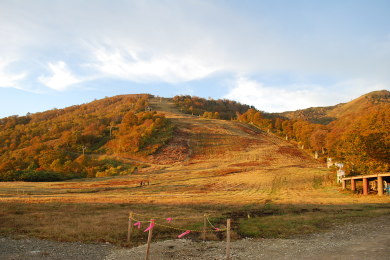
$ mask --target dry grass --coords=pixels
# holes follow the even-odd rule
[[[309,221],[298,221],[303,216],[295,216],[294,210],[286,210],[284,214],[274,216],[267,221],[274,220],[269,232],[283,237],[279,231],[271,232],[272,226],[277,225],[284,221],[304,223],[316,231],[315,226],[324,219],[330,220],[334,214],[333,210],[325,211],[322,207],[332,207],[336,209],[353,207],[366,213],[389,214],[386,210],[372,210],[365,205],[389,205],[390,196],[365,196],[343,192],[334,183],[335,175],[318,162],[312,159],[289,143],[238,123],[218,120],[210,120],[176,113],[174,109],[163,103],[154,105],[168,111],[167,116],[173,119],[179,130],[188,138],[187,142],[180,141],[170,145],[188,144],[188,149],[172,149],[172,151],[187,151],[169,165],[159,164],[155,160],[151,167],[145,168],[135,175],[48,183],[26,183],[22,182],[0,183],[0,201],[3,210],[0,214],[0,234],[30,235],[58,240],[107,241],[122,244],[125,237],[128,210],[150,215],[171,216],[190,216],[202,217],[204,213],[212,213],[220,224],[232,211],[246,212],[248,208],[262,210],[271,204],[278,209],[282,209],[289,205],[293,208],[305,208],[309,205],[322,210],[319,216],[310,211],[303,218]],[[264,219],[260,216],[249,222],[239,219],[234,222],[243,224],[242,229],[235,225],[236,231],[246,236],[245,226]],[[196,227],[202,220],[178,223],[184,227]],[[297,224],[295,228],[286,228],[285,236],[292,234],[303,226]],[[164,230],[156,237],[165,238],[173,235],[172,231]],[[148,178],[152,185],[139,187],[139,182]],[[144,238],[144,234],[138,233],[134,237],[141,242]],[[341,215],[340,219],[350,220]],[[265,231],[260,227],[259,234]]]
[[[18,203],[0,203],[2,210],[0,217],[1,224],[0,229],[1,235],[22,238],[32,236],[40,238],[62,241],[107,242],[118,245],[126,246],[128,211],[134,211],[146,216],[135,216],[137,220],[148,221],[152,216],[158,224],[168,225],[163,218],[170,217],[174,218],[172,226],[182,229],[202,230],[203,214],[206,213],[210,215],[210,220],[213,225],[223,229],[226,218],[231,218],[233,222],[233,238],[250,237],[261,237],[266,238],[289,237],[307,233],[323,231],[345,222],[360,222],[372,217],[390,213],[390,204],[321,205],[302,205],[274,204],[271,200],[263,204],[250,204],[243,206],[232,206],[214,205],[210,204],[206,206],[192,205],[181,205],[177,206],[156,204],[105,204],[83,203],[42,203],[38,204]],[[159,240],[176,238],[182,231],[164,227],[159,225],[155,227],[154,241]],[[141,229],[134,229],[132,236],[132,246],[145,243],[148,234],[142,231],[149,225],[143,222]],[[218,240],[226,238],[224,232],[210,232],[212,227],[208,226],[207,240]],[[201,236],[201,232],[192,232],[187,238],[199,240]]]
[[[331,205],[301,205],[277,207],[273,206],[269,207],[260,211],[248,211],[247,218],[243,217],[238,219],[236,227],[238,233],[242,236],[269,238],[284,238],[316,232],[324,231],[347,222],[360,222],[370,218],[386,214],[390,214],[390,205],[377,204],[363,205]]]
[[[190,224],[188,220],[175,220],[175,226],[185,228],[197,228],[203,221],[203,212],[206,211],[211,214],[216,214],[215,210],[185,206],[175,208],[169,205],[138,205],[118,204],[52,203],[35,204],[17,203],[0,203],[2,210],[0,215],[1,227],[1,234],[21,238],[27,236],[64,241],[104,242],[108,242],[120,245],[126,245],[128,215],[130,210],[150,216],[157,217],[164,217],[167,212],[174,214],[169,216],[186,217],[190,215],[194,218],[190,220]],[[179,232],[161,227],[157,228],[161,231],[156,233],[154,239],[160,239],[173,238]],[[132,236],[134,241],[138,243],[143,243],[147,237],[147,233],[141,232],[146,228],[147,224],[143,224],[142,230],[135,229]],[[150,220],[145,217],[137,216],[138,220]],[[192,237],[196,238],[200,235],[195,233]],[[163,221],[158,220],[157,222],[165,224]]]

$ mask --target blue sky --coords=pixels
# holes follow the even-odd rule
[[[0,117],[19,115],[84,103],[97,99],[120,94],[147,93],[168,97],[180,94],[188,94],[208,98],[227,98],[252,105],[263,111],[277,112],[317,106],[326,106],[348,101],[368,92],[390,88],[390,1],[372,0],[368,1],[346,0],[301,1],[275,0],[263,1],[233,0],[171,0],[142,1],[118,0],[37,0],[33,1],[17,0],[1,0],[0,6]]]

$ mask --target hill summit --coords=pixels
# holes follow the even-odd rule
[[[205,160],[227,156],[243,158],[254,156],[256,165],[285,165],[285,161],[306,159],[301,163],[308,165],[314,162],[307,156],[315,153],[320,162],[330,156],[344,162],[348,173],[366,173],[389,170],[390,146],[388,135],[390,112],[389,91],[378,91],[363,96],[348,103],[338,105],[320,110],[312,109],[315,113],[309,114],[312,119],[333,118],[326,125],[313,123],[299,118],[286,119],[284,116],[264,113],[252,107],[228,100],[209,100],[188,96],[177,96],[171,99],[155,97],[149,94],[121,95],[63,109],[56,109],[20,117],[14,116],[0,119],[0,180],[42,181],[57,180],[81,177],[95,177],[132,174],[144,168],[179,163],[189,163],[195,160]],[[308,113],[302,110],[298,115]]]
[[[327,107],[315,107],[294,111],[285,112],[281,113],[277,113],[277,115],[286,117],[290,119],[295,119],[304,120],[308,121],[312,123],[324,124],[328,124],[333,121],[339,118],[350,116],[358,115],[365,112],[368,109],[376,105],[390,103],[390,92],[386,90],[382,90],[380,91],[374,91],[364,95],[349,102]]]

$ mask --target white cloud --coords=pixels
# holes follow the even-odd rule
[[[7,67],[12,63],[12,61],[4,59],[0,59],[0,87],[12,87],[19,88],[18,86],[18,82],[26,77],[26,73],[20,73],[18,74],[10,73],[7,71]]]
[[[73,75],[72,73],[67,67],[66,63],[62,61],[58,61],[57,63],[48,63],[48,69],[51,73],[51,75],[49,76],[41,76],[38,78],[39,82],[40,82],[50,88],[60,91],[64,90],[69,87],[73,85],[81,82],[82,80]]]
[[[318,106],[318,101],[321,96],[321,89],[317,86],[312,86],[311,90],[307,88],[296,89],[294,86],[290,86],[290,89],[286,88],[280,88],[273,86],[265,86],[263,83],[252,80],[240,75],[236,80],[233,87],[224,98],[231,99],[247,104],[255,106],[257,109],[268,112],[280,112],[300,109],[301,108],[305,108],[313,106]]]
[[[336,83],[330,87],[332,90],[328,95],[332,94],[332,99],[334,100],[334,104],[348,102],[363,95],[373,91],[390,89],[388,85],[382,82],[378,81],[369,80],[364,78],[358,78],[354,79],[350,79],[341,81]]]
[[[0,18],[0,53],[15,53],[19,55],[29,75],[30,84],[40,83],[59,91],[87,79],[112,77],[137,82],[158,82],[179,83],[206,78],[221,72],[231,75],[289,74],[295,77],[312,78],[317,76],[328,79],[344,81],[351,78],[364,77],[372,81],[390,84],[390,56],[387,9],[379,4],[367,4],[367,8],[376,7],[373,12],[361,12],[358,5],[320,4],[325,8],[313,8],[313,5],[284,3],[280,6],[261,1],[244,4],[236,2],[196,0],[140,1],[107,1],[103,0],[85,1],[21,1],[3,0],[0,4],[1,13]],[[296,97],[313,92],[307,86],[291,89],[291,85],[279,86],[260,85],[256,91],[277,93],[290,97],[294,92]],[[48,60],[64,60],[76,66],[70,68],[60,62],[49,64],[50,75],[45,75],[37,65]],[[12,86],[22,75],[2,74],[0,81]],[[80,71],[83,65],[88,65],[88,70]],[[242,78],[240,85],[248,85]]]
[[[158,82],[179,83],[204,78],[218,71],[225,70],[238,63],[226,58],[226,48],[220,44],[227,44],[241,32],[242,26],[236,26],[237,17],[223,7],[206,1],[165,1],[148,2],[130,1],[111,3],[102,1],[78,3],[66,2],[53,4],[50,0],[40,4],[24,3],[20,4],[9,1],[2,4],[11,14],[0,19],[0,34],[4,39],[0,44],[0,51],[12,48],[16,53],[22,53],[36,64],[49,59],[69,60],[69,54],[72,54],[72,64],[76,64],[78,68],[87,65],[96,71],[89,70],[90,75],[86,75],[72,68],[75,73],[87,77],[92,76],[96,78],[112,77],[139,82]],[[66,84],[45,75],[38,78],[39,82],[56,89],[66,88]],[[221,30],[222,23],[238,34],[230,35],[229,31]],[[64,75],[65,73],[58,73],[69,79],[73,78]],[[12,30],[12,38],[6,36]],[[86,46],[84,42],[93,43]],[[52,72],[56,68],[49,68]]]
[[[201,59],[194,53],[177,54],[166,52],[154,53],[150,50],[143,50],[137,47],[133,48],[129,47],[125,48],[116,47],[112,46],[108,47],[100,47],[90,48],[95,61],[87,65],[107,76],[116,77],[138,82],[150,82],[159,81],[171,83],[175,83],[189,81],[196,79],[200,79],[209,76],[213,73],[222,69],[217,66],[206,63],[207,61]]]
[[[354,79],[337,82],[326,86],[301,84],[285,84],[281,86],[272,86],[266,85],[261,82],[250,79],[244,76],[238,76],[231,85],[228,93],[223,98],[232,99],[247,104],[255,106],[257,109],[268,112],[279,112],[290,111],[312,107],[325,106],[331,106],[340,103],[348,102],[364,94],[377,90],[388,89],[385,84],[369,81],[365,79]]]

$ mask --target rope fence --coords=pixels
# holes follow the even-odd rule
[[[168,219],[165,217],[153,217],[146,215],[132,212],[134,216],[139,216],[144,217],[148,219]],[[188,220],[195,219],[199,219],[202,217],[185,217],[187,218],[181,217],[175,217],[176,220]]]
[[[176,226],[157,223],[156,220],[165,220],[165,222],[170,223],[173,221],[178,220],[184,220],[201,219],[201,217],[183,218],[169,218],[171,217],[166,218],[158,217],[160,218],[153,217],[149,218],[155,220],[154,224],[155,226],[159,226],[171,229],[181,231],[188,231],[201,233],[208,232],[222,232],[226,231],[226,228],[219,228],[214,226],[211,222],[208,215],[205,215],[204,217],[212,228],[213,229],[206,230],[208,229],[197,230],[186,228],[188,229],[178,227]],[[142,226],[138,224],[146,223],[150,223],[150,220],[143,220],[135,218],[134,215],[140,215],[142,214],[138,214],[134,213],[129,215],[129,220],[130,218],[133,222],[134,220],[134,225],[140,226]],[[146,217],[148,217],[144,215],[141,215]]]
[[[209,216],[205,213],[203,217],[153,217],[133,212],[129,212],[128,225],[127,243],[131,244],[131,237],[134,226],[141,230],[142,224],[147,224],[146,229],[142,232],[149,232],[148,235],[147,248],[145,260],[150,260],[150,244],[152,237],[152,232],[155,226],[166,228],[182,232],[176,237],[180,239],[191,233],[201,233],[203,241],[207,240],[206,239],[206,233],[213,232],[226,232],[226,259],[230,260],[230,240],[231,220],[227,218],[226,228],[221,228],[217,227],[210,221]],[[188,228],[183,228],[172,224],[178,220],[190,220],[203,219],[203,229],[201,230],[194,229]]]

